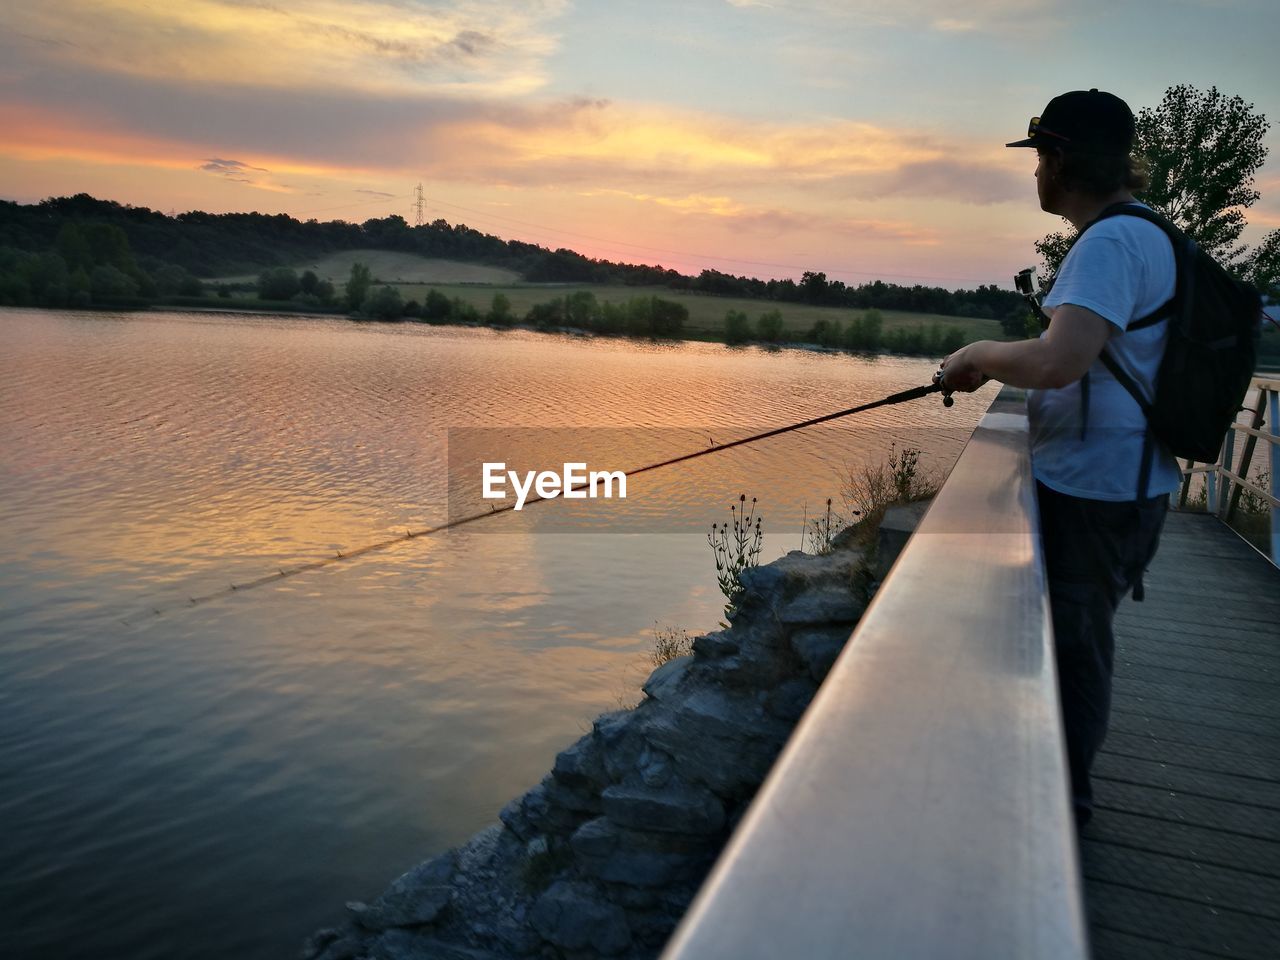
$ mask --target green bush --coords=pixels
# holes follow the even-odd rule
[[[725,313],[724,328],[725,342],[732,345],[746,343],[751,339],[751,324],[747,315],[744,311],[730,310]]]
[[[485,318],[490,324],[508,326],[514,323],[515,318],[512,312],[510,298],[501,293],[495,293],[492,299],[490,309]]]
[[[295,271],[287,267],[276,267],[262,272],[259,276],[257,290],[259,297],[265,300],[288,300],[300,292],[301,288],[299,278]]]
[[[771,343],[779,342],[784,336],[784,324],[781,312],[777,308],[761,314],[757,321],[757,335],[760,340]]]
[[[375,290],[371,290],[366,296],[361,306],[361,311],[364,315],[374,319],[387,321],[400,318],[403,313],[403,303],[401,295],[396,288],[389,286],[384,286]]]

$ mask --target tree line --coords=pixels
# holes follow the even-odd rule
[[[763,280],[706,270],[694,277],[657,265],[627,264],[589,258],[568,249],[552,250],[515,240],[509,241],[443,220],[413,227],[397,214],[356,224],[343,221],[300,221],[288,216],[253,213],[212,214],[195,211],[174,216],[80,194],[26,205],[0,200],[0,304],[54,306],[117,305],[125,301],[204,295],[208,278],[278,269],[335,252],[373,248],[498,266],[518,272],[526,282],[646,286],[713,295],[860,309],[880,308],[1002,320],[1021,313],[1018,295],[992,285],[957,291],[920,285],[904,286],[878,281],[850,287],[817,271],[806,271],[801,280]],[[324,302],[324,290],[297,291]],[[296,292],[267,298],[281,303],[295,298]],[[91,250],[87,258],[75,236],[83,238]]]

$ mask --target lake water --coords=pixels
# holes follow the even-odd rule
[[[341,320],[179,313],[93,314],[0,310],[0,897],[0,951],[6,958],[290,958],[309,931],[340,919],[345,899],[374,897],[396,874],[490,824],[506,801],[531,786],[598,713],[637,701],[655,626],[714,630],[723,608],[705,532],[742,492],[760,499],[767,560],[800,546],[803,518],[839,494],[842,472],[886,457],[892,443],[923,448],[925,467],[947,469],[990,399],[962,398],[948,411],[933,397],[647,474],[621,501],[585,508],[561,500],[193,605],[189,600],[448,518],[450,465],[473,439],[567,438],[606,451],[613,470],[801,420],[928,382],[935,362],[410,325],[372,326]],[[454,513],[476,493],[455,476]]]

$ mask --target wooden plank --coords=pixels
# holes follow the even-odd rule
[[[1178,857],[1200,863],[1228,868],[1249,874],[1280,880],[1280,842],[1239,835],[1213,828],[1125,812],[1112,808],[1103,816],[1095,817],[1081,834],[1085,842],[1095,841]]]
[[[1116,846],[1099,840],[1089,839],[1081,844],[1082,869],[1086,879],[1097,879],[1211,906],[1225,908],[1280,921],[1280,880],[1229,868],[1200,863],[1188,858]]]
[[[1115,729],[1113,725],[1104,745],[1104,751],[1114,755],[1134,758],[1139,757],[1152,761],[1194,769],[1204,772],[1215,772],[1270,781],[1280,785],[1280,756],[1254,756],[1207,747],[1161,740],[1149,735],[1134,735]]]
[[[1166,719],[1188,722],[1209,729],[1221,731],[1225,739],[1237,734],[1243,734],[1264,737],[1275,737],[1276,723],[1273,719],[1256,717],[1223,711],[1192,709],[1178,699],[1130,696],[1118,680],[1115,686],[1116,699],[1113,708],[1143,714],[1153,719]]]
[[[1280,665],[1275,664],[1275,657],[1259,652],[1244,652],[1213,648],[1213,657],[1204,657],[1202,645],[1178,644],[1164,638],[1158,640],[1148,637],[1127,634],[1117,641],[1117,673],[1140,675],[1141,668],[1149,667],[1220,677],[1280,684]]]
[[[1104,750],[1097,757],[1094,768],[1098,775],[1130,783],[1154,787],[1173,792],[1226,801],[1270,810],[1274,814],[1280,814],[1280,782],[1232,775],[1219,772],[1208,772],[1137,757],[1121,756]]]
[[[1144,711],[1129,711],[1129,704],[1113,705],[1111,731],[1155,738],[1163,742],[1212,747],[1217,752],[1227,756],[1237,755],[1273,759],[1280,754],[1280,740],[1273,735],[1258,735],[1235,732],[1227,736],[1220,729],[1207,727],[1178,718],[1153,717]]]
[[[1091,933],[1093,960],[1218,960],[1220,955],[1191,950],[1170,943],[1166,940],[1156,940],[1110,929],[1105,927],[1095,926]]]
[[[1131,677],[1117,677],[1114,686],[1116,693],[1141,699],[1180,702],[1190,711],[1214,713],[1256,720],[1259,733],[1265,729],[1276,730],[1280,715],[1280,702],[1265,696],[1233,696],[1232,692],[1215,686],[1206,677],[1203,686],[1142,680]]]
[[[1275,949],[1280,940],[1280,921],[1172,897],[1164,896],[1105,881],[1092,880],[1094,894],[1087,903],[1091,924],[1135,936],[1165,942],[1185,950],[1196,950],[1213,955],[1244,960],[1275,960]]]
[[[1166,789],[1098,776],[1094,778],[1096,803],[1099,810],[1114,809],[1232,833],[1280,843],[1280,818],[1273,811],[1242,804],[1174,792]]]
[[[1111,733],[1094,765],[1097,815],[1081,836],[1081,852],[1095,960],[1140,958],[1273,957],[1280,939],[1280,661],[1280,572],[1213,517],[1171,513],[1159,553],[1147,578],[1147,603],[1124,603],[1116,621],[1117,648]]]

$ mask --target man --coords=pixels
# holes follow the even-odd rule
[[[1177,461],[1149,432],[1141,408],[1099,359],[1104,347],[1150,398],[1167,336],[1167,321],[1125,332],[1131,323],[1153,313],[1173,297],[1176,279],[1173,246],[1159,227],[1133,216],[1107,217],[1090,228],[1070,250],[1043,305],[1052,322],[1039,339],[1019,342],[977,341],[942,361],[944,386],[970,392],[989,377],[1028,390],[1033,472],[1036,479],[1075,818],[1080,827],[1090,819],[1093,806],[1089,770],[1107,730],[1114,645],[1112,622],[1119,600],[1137,584],[1155,552],[1170,493],[1181,483]],[[1115,203],[1134,203],[1133,191],[1146,187],[1146,177],[1132,158],[1134,117],[1123,100],[1095,89],[1056,96],[1030,124],[1027,138],[1006,146],[1035,148],[1039,160],[1035,174],[1041,207],[1082,229]]]

